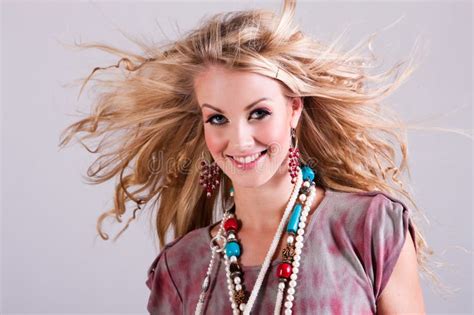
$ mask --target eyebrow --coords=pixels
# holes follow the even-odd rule
[[[264,97],[258,100],[253,102],[245,107],[244,109],[247,110],[251,109],[254,106],[260,102],[265,100],[269,100],[269,98]],[[213,106],[206,103],[204,103],[201,108],[206,107],[208,107],[220,113],[224,114],[225,112],[218,108]]]

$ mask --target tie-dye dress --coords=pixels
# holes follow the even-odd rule
[[[408,230],[415,241],[415,235],[411,217],[411,211],[400,201],[386,194],[379,192],[349,193],[326,189],[325,196],[307,223],[293,307],[293,314],[376,314],[377,300],[387,283],[399,256]],[[210,258],[210,230],[216,223],[206,227],[194,230],[166,245],[148,269],[146,284],[150,290],[147,309],[150,314],[194,314],[202,283],[207,270]],[[216,260],[204,309],[204,314],[232,314],[228,292],[223,259]],[[276,269],[280,260],[272,261],[251,314],[273,314],[278,284]],[[244,285],[249,292],[253,288],[260,266],[242,266]]]

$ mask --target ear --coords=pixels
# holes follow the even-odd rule
[[[290,124],[292,128],[296,128],[300,119],[303,108],[303,101],[301,97],[292,97],[294,98],[290,98]]]

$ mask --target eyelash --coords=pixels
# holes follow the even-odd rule
[[[270,116],[271,114],[272,113],[264,109],[257,109],[251,113],[251,115],[256,112],[262,112],[263,114],[258,117],[260,118],[256,118],[257,120],[261,120],[267,116]],[[224,124],[225,123],[213,123],[212,120],[216,117],[225,117],[221,115],[213,115],[207,119],[206,123],[210,123],[212,125],[220,126]]]

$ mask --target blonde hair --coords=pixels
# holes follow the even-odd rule
[[[279,80],[289,97],[301,97],[305,104],[297,131],[302,159],[311,163],[318,173],[317,184],[337,191],[358,192],[377,190],[386,192],[410,203],[421,213],[400,176],[406,171],[408,176],[406,127],[392,110],[381,105],[381,101],[392,92],[411,74],[415,67],[414,56],[393,66],[389,70],[374,74],[375,58],[362,54],[366,43],[369,48],[374,35],[345,52],[338,48],[339,39],[328,45],[307,36],[294,25],[295,1],[285,1],[281,16],[263,10],[253,10],[216,14],[176,41],[159,46],[137,42],[143,50],[142,56],[102,44],[79,44],[84,48],[97,48],[118,56],[120,60],[113,66],[94,69],[81,88],[99,71],[113,76],[95,82],[102,92],[90,115],[69,126],[62,134],[60,146],[65,146],[76,133],[86,132],[79,140],[90,152],[100,154],[87,172],[91,182],[97,184],[119,177],[115,188],[114,207],[98,217],[97,232],[106,241],[109,236],[102,231],[102,222],[108,217],[114,217],[120,222],[128,201],[137,203],[132,216],[117,237],[126,229],[143,205],[151,202],[153,209],[157,209],[155,225],[160,246],[165,246],[165,234],[171,226],[177,238],[195,229],[211,224],[218,200],[225,200],[230,181],[224,174],[219,192],[208,200],[199,184],[199,164],[202,158],[210,158],[204,139],[202,118],[193,90],[193,78],[210,65],[218,64],[225,67],[257,73]],[[421,232],[414,221],[418,261],[424,272],[434,275],[425,265],[431,253]],[[95,138],[102,139],[96,149],[90,149],[83,141]],[[126,73],[113,73],[114,68],[119,68]],[[156,163],[166,162],[165,167],[156,167]]]

